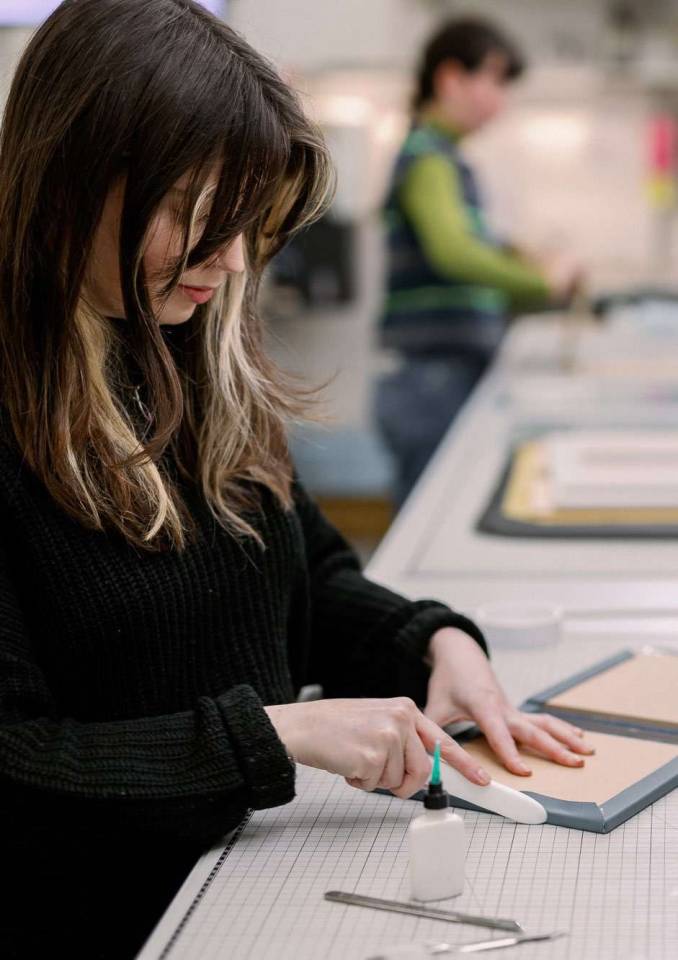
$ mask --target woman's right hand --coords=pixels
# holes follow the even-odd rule
[[[433,751],[436,740],[440,741],[442,758],[457,769],[472,782],[483,785],[489,783],[489,778],[476,761],[436,724],[421,713],[412,700],[403,697],[388,699],[334,699],[269,706],[265,709],[282,742],[297,762],[341,775],[351,786],[368,791],[379,787],[388,789],[401,798],[410,797],[425,785],[431,774],[431,761],[429,753]]]
[[[584,272],[580,264],[573,258],[561,253],[553,253],[541,259],[539,263],[547,283],[552,300],[557,303],[568,303],[585,280]]]

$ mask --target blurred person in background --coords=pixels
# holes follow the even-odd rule
[[[399,355],[399,367],[378,381],[376,396],[376,420],[396,463],[395,500],[402,504],[454,418],[486,368],[502,338],[508,316],[520,309],[536,309],[569,299],[578,281],[577,266],[562,254],[542,259],[532,258],[494,237],[488,226],[476,179],[460,148],[464,137],[485,126],[504,109],[508,85],[524,73],[523,57],[512,41],[493,25],[480,19],[459,19],[444,24],[427,43],[421,59],[413,103],[414,121],[397,157],[385,205],[387,248],[387,293],[380,325],[380,343]]]

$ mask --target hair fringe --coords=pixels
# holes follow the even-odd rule
[[[75,0],[61,5],[31,39],[14,78],[3,124],[0,153],[0,397],[25,460],[63,510],[90,529],[114,531],[142,550],[184,549],[193,524],[181,491],[182,481],[197,485],[216,520],[234,536],[261,539],[254,522],[264,488],[287,510],[292,504],[293,471],[286,440],[286,423],[305,415],[313,394],[282,374],[265,354],[256,301],[262,269],[292,235],[321,215],[335,190],[332,164],[319,130],[304,116],[298,101],[269,64],[232,31],[190,0]],[[241,232],[246,240],[246,273],[229,278],[222,289],[188,321],[177,355],[164,339],[150,303],[142,259],[151,216],[170,185],[186,172],[194,172],[192,205],[183,218],[183,254],[167,283],[168,295],[188,267],[207,261]],[[120,247],[120,274],[127,319],[117,324],[96,310],[87,298],[88,256],[107,190],[127,172]],[[126,397],[125,351],[132,351],[148,390],[151,428],[141,432]],[[204,232],[191,250],[196,214],[205,195],[204,171],[217,155],[222,158],[222,171]],[[191,69],[196,91],[214,93],[203,98],[205,122],[185,109],[178,133],[171,125],[178,104],[186,105],[186,74],[176,64]],[[113,76],[120,69],[139,99],[121,105],[119,89],[93,55],[83,68],[82,52],[97,44]],[[168,91],[167,51],[176,52],[173,76],[183,79],[177,102]],[[77,173],[86,164],[93,172],[85,191]],[[240,98],[228,117],[224,91]],[[162,84],[148,78],[151,52]],[[57,88],[52,83],[55,64],[65,65]],[[111,104],[129,119],[115,125]],[[143,132],[130,141],[127,127],[135,123]],[[138,41],[126,43],[126,24]],[[143,178],[152,167],[151,190]],[[243,149],[228,153],[235,141]]]

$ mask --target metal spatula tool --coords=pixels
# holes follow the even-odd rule
[[[365,907],[431,919],[443,920],[449,922],[474,925],[517,933],[523,933],[522,928],[516,920],[467,914],[462,912],[427,906],[422,903],[390,900],[342,891],[327,891],[324,896],[325,900],[345,904]]]
[[[388,949],[381,954],[372,956],[367,960],[390,960],[396,958],[415,960],[420,957],[439,956],[447,955],[454,956],[484,952],[518,945],[531,942],[554,940],[567,935],[563,930],[549,933],[535,934],[522,934],[490,940],[477,941],[464,944],[454,945],[446,943],[428,943],[420,945],[412,945],[400,946]]]

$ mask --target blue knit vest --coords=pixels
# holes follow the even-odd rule
[[[440,275],[430,265],[399,201],[400,188],[412,164],[425,155],[441,155],[455,169],[474,234],[488,244],[495,242],[484,220],[480,194],[474,175],[452,140],[431,126],[413,126],[397,158],[385,206],[387,263],[387,294],[380,326],[382,345],[410,354],[438,356],[442,353],[483,355],[488,356],[495,350],[505,329],[506,299],[500,290]]]

